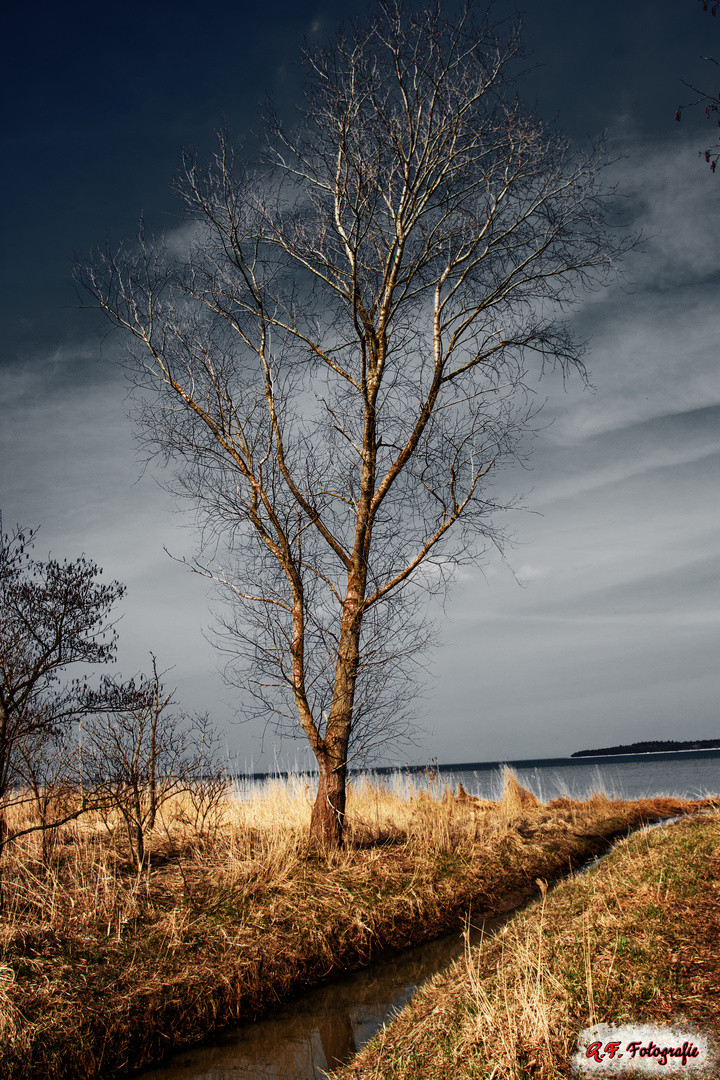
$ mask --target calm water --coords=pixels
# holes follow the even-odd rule
[[[284,1005],[263,1020],[241,1026],[212,1044],[178,1052],[161,1067],[136,1074],[139,1080],[321,1080],[329,1070],[350,1059],[394,1013],[408,1001],[417,987],[463,952],[462,935],[455,933],[338,979]],[[582,798],[599,789],[611,797],[632,799],[657,795],[697,798],[720,793],[720,751],[672,755],[641,755],[608,760],[553,759],[510,763],[520,781],[544,802],[561,795]],[[469,793],[485,798],[498,798],[502,790],[500,763],[480,763],[443,769],[435,783],[454,787],[460,782]],[[426,775],[387,774],[375,777],[402,792],[429,784]]]
[[[465,943],[461,931],[377,961],[370,966],[308,991],[295,1001],[289,1001],[261,1020],[235,1028],[212,1043],[173,1054],[164,1065],[136,1073],[137,1080],[325,1080],[328,1071],[348,1062],[411,997],[422,983],[463,954]],[[481,935],[496,932],[513,914],[509,913],[486,922],[483,928],[471,931],[471,944],[479,940]]]
[[[210,1045],[204,1045],[173,1055],[165,1065],[136,1074],[139,1080],[309,1080],[325,1080],[326,1073],[350,1059],[392,1015],[408,1001],[418,986],[463,953],[464,941],[459,931],[451,935],[379,961],[366,968],[307,992],[303,996],[280,1007],[266,1018],[238,1027]],[[509,915],[486,924],[485,933],[490,932],[506,921]]]
[[[720,750],[679,752],[674,754],[650,754],[581,759],[560,758],[513,761],[507,763],[517,775],[519,781],[544,802],[563,795],[579,799],[587,798],[593,791],[602,791],[612,798],[635,799],[663,795],[691,799],[720,794]],[[412,794],[413,789],[425,789],[429,786],[455,788],[460,782],[468,793],[484,798],[497,799],[502,795],[502,762],[440,765],[438,773],[428,777],[427,771],[381,770],[370,774],[375,781],[385,784],[401,796]],[[240,777],[237,782],[238,794],[250,796],[264,786],[265,778]],[[293,774],[312,788],[314,781],[312,774]]]
[[[584,799],[593,791],[602,791],[612,798],[634,799],[664,795],[691,799],[720,794],[720,750],[667,754],[638,755],[600,759],[550,759],[510,763],[521,784],[531,790],[544,802],[562,795]],[[441,781],[454,784],[461,783],[469,793],[485,798],[498,798],[503,788],[499,763],[492,766],[461,766],[440,774]]]

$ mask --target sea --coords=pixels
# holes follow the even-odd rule
[[[635,799],[662,796],[697,799],[720,794],[720,750],[706,750],[589,757],[536,759],[499,762],[464,763],[438,766],[436,781],[431,770],[424,771],[428,783],[441,783],[455,789],[459,783],[470,794],[489,799],[498,799],[502,793],[504,770],[511,768],[520,784],[530,790],[544,803],[562,795],[577,799],[587,798],[594,792],[602,793],[613,799]]]
[[[487,799],[497,799],[502,796],[504,771],[511,768],[520,784],[531,791],[544,803],[561,796],[584,800],[597,791],[613,799],[636,799],[663,796],[691,799],[720,796],[720,749],[613,755],[577,758],[546,758],[485,762],[473,762],[420,766],[386,767],[351,774],[351,782],[356,782],[364,776],[388,786],[399,794],[411,794],[413,790],[456,790],[459,783],[468,794]],[[272,774],[256,774],[237,777],[238,794],[242,797],[267,782],[292,776],[305,778],[312,786],[313,774],[300,771],[289,773],[278,770]]]

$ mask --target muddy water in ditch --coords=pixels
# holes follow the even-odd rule
[[[349,1060],[393,1014],[406,1003],[421,984],[463,953],[465,943],[461,931],[396,955],[387,956],[370,966],[312,990],[277,1009],[268,1017],[232,1030],[211,1045],[197,1047],[174,1054],[164,1065],[134,1075],[142,1080],[306,1080],[321,1080],[328,1071]],[[513,913],[486,921],[483,930],[471,929],[471,942],[479,940],[481,935],[496,931]]]

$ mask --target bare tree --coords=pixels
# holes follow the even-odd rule
[[[42,742],[57,737],[89,709],[86,679],[62,681],[70,665],[105,664],[113,660],[116,650],[116,633],[110,619],[111,607],[124,595],[125,587],[116,581],[107,585],[99,584],[100,567],[83,557],[74,561],[35,561],[30,555],[36,534],[17,529],[12,533],[0,535],[0,860],[8,832],[5,812],[9,788],[27,782],[30,763],[37,779]],[[50,821],[43,816],[39,824],[45,833]]]
[[[519,43],[513,29],[475,18],[470,2],[455,16],[438,4],[402,7],[401,0],[380,0],[372,13],[326,47],[305,48],[305,102],[299,122],[289,130],[269,111],[266,164],[249,170],[235,158],[225,135],[208,166],[186,154],[178,188],[193,226],[170,244],[140,234],[137,245],[101,252],[78,272],[80,282],[124,332],[139,390],[137,410],[149,448],[177,465],[177,489],[197,507],[207,540],[224,537],[231,555],[224,566],[198,559],[196,567],[222,583],[234,607],[223,626],[263,707],[300,725],[319,763],[319,789],[312,816],[311,840],[332,846],[342,843],[348,758],[371,733],[383,735],[396,707],[398,681],[424,642],[422,620],[426,592],[441,589],[451,566],[503,542],[491,480],[501,465],[514,458],[533,411],[525,377],[528,359],[582,370],[582,350],[562,320],[578,289],[601,279],[627,244],[609,231],[610,193],[601,183],[602,151],[571,153],[564,140],[523,108],[512,92]]]
[[[79,783],[79,761],[78,746],[71,729],[48,729],[37,727],[27,731],[14,748],[11,773],[13,782],[19,789],[13,804],[16,809],[23,802],[30,803],[34,812],[34,819],[31,824],[9,834],[13,839],[33,831],[41,831],[41,862],[47,868],[50,864],[60,826],[78,817],[90,807]]]
[[[223,742],[207,713],[193,715],[191,729],[193,770],[192,781],[186,785],[184,805],[178,807],[177,818],[190,827],[198,842],[215,839],[228,806],[228,798],[233,784],[222,756]]]
[[[135,868],[141,872],[146,862],[148,833],[154,828],[158,811],[167,800],[197,782],[201,775],[204,762],[201,749],[195,744],[210,734],[206,718],[195,726],[183,714],[173,713],[174,691],[166,692],[157,669],[156,657],[152,654],[152,674],[122,683],[110,678],[105,679],[98,697],[101,708],[85,727],[83,735],[82,758],[83,777],[95,804],[104,810],[117,810],[125,825],[129,849]]]

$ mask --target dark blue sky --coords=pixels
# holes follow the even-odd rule
[[[696,156],[713,134],[699,109],[674,123],[674,108],[691,96],[681,78],[710,86],[717,75],[699,56],[720,52],[720,24],[694,0],[589,3],[548,0],[521,13],[530,69],[521,92],[578,142],[606,131],[625,157],[615,168],[632,224],[649,236],[644,252],[629,259],[627,282],[589,299],[575,316],[580,334],[593,336],[588,358],[597,392],[544,382],[552,425],[537,442],[533,474],[508,477],[508,487],[529,491],[527,506],[543,514],[514,521],[520,543],[509,561],[526,586],[520,589],[502,563],[461,575],[433,662],[436,677],[422,706],[429,733],[415,755],[451,760],[547,756],[622,738],[717,735],[717,509],[719,381],[717,300],[720,182]],[[212,150],[215,129],[225,121],[233,138],[252,148],[259,104],[270,93],[289,121],[300,86],[296,42],[330,29],[354,10],[341,3],[160,3],[117,6],[38,4],[6,15],[3,37],[3,254],[0,299],[2,401],[0,506],[6,522],[43,526],[39,551],[74,557],[84,550],[130,586],[122,630],[124,672],[130,675],[155,649],[190,707],[210,706],[226,724],[234,699],[215,675],[215,658],[199,632],[210,620],[204,588],[163,555],[163,544],[180,554],[192,552],[193,539],[171,514],[172,504],[149,475],[140,481],[120,376],[103,344],[104,325],[95,314],[78,310],[70,276],[73,251],[132,235],[142,209],[154,230],[175,230],[181,222],[170,184],[183,146]],[[229,739],[242,757],[258,757],[257,729],[240,728]],[[495,6],[498,17],[514,9],[503,3]]]
[[[108,235],[120,240],[133,231],[141,209],[156,229],[169,226],[177,209],[170,186],[182,147],[212,149],[214,131],[225,121],[235,140],[250,142],[258,130],[257,107],[271,93],[289,119],[300,84],[295,42],[331,27],[353,12],[344,3],[228,3],[222,0],[207,11],[189,2],[101,6],[90,4],[16,6],[5,23],[2,63],[3,93],[3,271],[1,296],[4,356],[15,357],[88,326],[70,313],[69,261],[73,250],[85,251]],[[720,23],[691,1],[581,4],[567,0],[546,0],[521,12],[531,68],[522,91],[547,120],[555,116],[568,135],[581,140],[628,123],[640,148],[646,139],[674,138],[673,112],[685,93],[679,79],[706,76],[698,57],[720,39]],[[704,124],[699,113],[686,115],[683,129]],[[496,5],[498,16],[515,9],[505,3]]]

